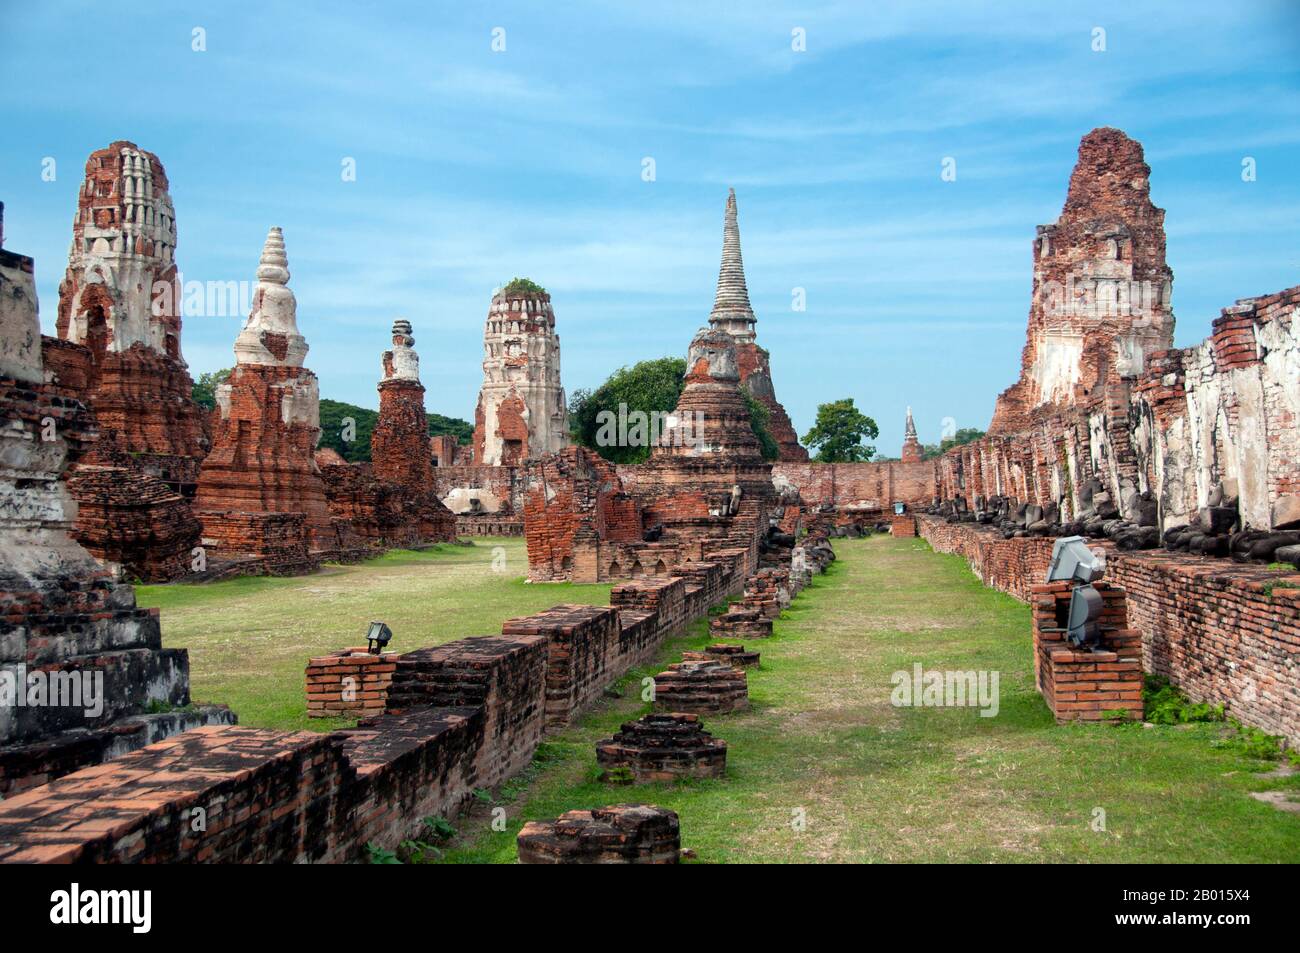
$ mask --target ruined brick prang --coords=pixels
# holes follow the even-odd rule
[[[1000,398],[989,433],[1016,432],[1027,423],[1026,415],[1040,405],[1085,406],[1094,392],[1108,382],[1137,378],[1143,372],[1147,355],[1173,345],[1173,318],[1170,306],[1173,276],[1165,261],[1164,211],[1150,202],[1150,174],[1141,145],[1116,128],[1098,128],[1082,139],[1062,214],[1055,224],[1039,226],[1033,245],[1033,290],[1020,381]]]
[[[756,318],[749,300],[741,250],[735,194],[731,188],[726,205],[722,256],[714,305],[709,318],[710,325],[731,335],[735,343],[737,364],[742,388],[764,406],[769,414],[768,429],[780,448],[779,460],[797,462],[809,460],[807,450],[800,445],[789,416],[776,397],[769,362],[769,352],[756,344]]]
[[[475,465],[509,466],[559,450],[569,443],[567,409],[560,373],[560,340],[555,331],[555,317],[549,293],[506,289],[493,296],[484,330],[484,377],[476,410],[473,443]]]
[[[313,455],[319,436],[319,390],[316,376],[302,365],[309,347],[296,325],[296,300],[288,285],[290,276],[281,229],[271,228],[259,263],[252,310],[235,343],[236,365],[229,379],[218,387],[212,452],[204,459],[194,506],[205,528],[205,538],[218,546],[222,554],[262,555],[268,542],[264,534],[256,531],[241,541],[236,531],[249,521],[229,514],[255,515],[302,514],[307,550],[336,557],[355,551],[357,543],[348,523],[333,517],[327,505],[324,485]],[[281,553],[294,549],[296,541],[284,540],[274,548]],[[276,519],[276,525],[287,530],[292,526]]]
[[[59,289],[57,327],[59,338],[87,346],[92,362],[85,398],[96,416],[100,435],[97,450],[120,452],[148,458],[142,464],[178,488],[191,493],[199,464],[208,447],[201,408],[192,400],[192,382],[181,354],[181,286],[174,255],[177,231],[165,170],[156,156],[122,140],[91,154],[79,196],[66,275]]]
[[[938,495],[953,505],[955,518],[992,519],[1023,506],[1040,507],[1053,518],[1015,525],[1000,519],[1006,531],[1106,535],[1125,548],[1168,548],[1263,559],[1292,540],[1281,531],[1300,529],[1300,347],[1300,287],[1237,301],[1213,322],[1210,338],[1191,348],[1172,349],[1173,316],[1169,308],[1170,273],[1164,258],[1163,212],[1150,203],[1141,146],[1114,129],[1098,129],[1084,137],[1061,220],[1034,239],[1035,286],[1021,380],[1000,397],[988,437],[951,450],[936,462]],[[1259,534],[1243,540],[1228,534],[1237,528]]]
[[[368,546],[412,548],[430,543],[453,541],[456,537],[456,518],[434,494],[427,419],[423,401],[424,389],[419,379],[419,366],[409,322],[400,319],[392,326],[393,349],[382,353],[382,377],[379,383],[380,411],[372,437],[372,463],[347,463],[340,457],[321,466],[324,455],[318,450],[315,457],[324,481],[328,507],[335,518],[352,526]]]
[[[383,376],[379,384],[380,408],[371,439],[371,455],[375,473],[379,478],[427,493],[432,485],[431,449],[424,400],[425,390],[419,378],[419,363],[409,322],[399,319],[392,328],[393,350],[385,351],[382,358]]]
[[[192,382],[181,353],[181,281],[174,259],[176,229],[166,175],[159,158],[127,142],[117,142],[90,155],[78,200],[66,274],[60,286],[57,327],[61,345],[51,348],[50,367],[64,385],[73,389],[93,413],[99,437],[76,465],[97,472],[70,479],[69,488],[80,507],[75,536],[96,558],[121,564],[129,575],[149,581],[168,581],[189,572],[190,551],[199,543],[199,526],[185,500],[194,493],[199,465],[209,446],[205,415],[192,398]]]

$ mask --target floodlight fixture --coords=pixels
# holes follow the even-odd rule
[[[1067,641],[1076,648],[1096,647],[1101,641],[1100,617],[1104,606],[1102,597],[1091,584],[1104,574],[1105,565],[1104,556],[1089,549],[1081,536],[1058,538],[1054,545],[1051,562],[1047,576],[1047,582],[1068,581],[1074,582],[1065,626]]]
[[[370,654],[379,655],[391,640],[392,632],[386,624],[380,621],[372,621],[369,625],[367,637]]]

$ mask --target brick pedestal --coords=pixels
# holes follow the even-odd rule
[[[622,769],[638,783],[672,781],[684,778],[715,778],[723,776],[725,770],[727,743],[705,731],[697,715],[680,713],[646,715],[636,721],[624,723],[615,735],[596,744],[597,761],[603,771],[601,780],[618,780],[617,770]]]
[[[1096,651],[1073,649],[1066,640],[1064,628],[1073,586],[1067,581],[1032,586],[1030,590],[1033,621],[1035,683],[1059,723],[1103,720],[1103,712],[1123,710],[1128,718],[1143,718],[1141,647],[1141,633],[1127,628],[1126,590],[1106,583],[1093,584],[1104,600],[1100,623],[1103,637]]]
[[[747,678],[745,672],[726,663],[713,661],[705,662],[687,661],[670,665],[667,670],[655,676],[655,710],[662,712],[683,712],[699,714],[719,714],[745,709],[748,705]]]
[[[902,538],[917,537],[916,522],[914,515],[906,513],[899,515],[895,515],[891,517],[890,531],[891,537]]]
[[[397,653],[370,654],[365,647],[347,649],[325,656],[310,659],[306,669],[307,708],[309,717],[366,717],[383,713],[396,665]]]
[[[517,837],[519,862],[523,864],[674,864],[679,862],[680,842],[679,821],[677,812],[651,805],[625,804],[588,811],[576,810],[565,813],[553,822],[528,822]]]
[[[760,653],[756,651],[745,651],[744,645],[724,644],[708,645],[703,651],[683,651],[682,656],[682,661],[711,661],[724,662],[738,668],[747,668],[759,665],[760,659]]]
[[[744,608],[734,608],[724,614],[710,619],[710,635],[717,638],[765,638],[772,635],[773,625],[771,618],[764,618],[758,609]]]

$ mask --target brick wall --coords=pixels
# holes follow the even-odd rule
[[[1119,552],[1107,542],[1094,544],[1107,552],[1106,578],[1128,592],[1128,626],[1141,634],[1143,669],[1164,676],[1194,701],[1224,705],[1229,714],[1246,724],[1286,737],[1291,746],[1300,746],[1300,590],[1278,584],[1300,585],[1300,575],[1280,573],[1260,566],[1159,551]],[[1029,602],[1031,587],[1044,581],[1054,540],[1047,538],[1002,538],[998,532],[968,523],[950,523],[930,515],[917,515],[921,534],[937,551],[962,555],[985,584]]]
[[[797,487],[807,507],[827,504],[837,507],[853,504],[873,504],[882,511],[892,508],[892,503],[900,501],[915,505],[929,505],[939,493],[935,460],[912,463],[893,461],[830,464],[781,462],[773,465],[773,479],[779,482],[784,480]]]
[[[742,586],[748,552],[737,548],[715,550],[711,561],[692,563],[675,578],[632,582],[614,589],[612,607],[563,606],[505,624],[502,637],[471,638],[398,656],[385,712],[349,730],[324,735],[226,727],[195,730],[0,802],[0,862],[331,862],[364,860],[366,843],[390,847],[419,833],[424,816],[453,816],[479,788],[497,785],[527,766],[547,724],[565,724],[631,666],[650,657],[668,636]],[[196,830],[194,809],[202,808],[205,830]]]

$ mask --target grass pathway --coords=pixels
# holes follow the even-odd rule
[[[492,831],[487,803],[456,822],[462,831],[446,853],[448,861],[515,861],[515,835],[525,819],[552,818],[565,810],[628,801],[656,802],[680,813],[684,846],[695,849],[700,862],[987,861],[1233,862],[1238,861],[1300,861],[1300,818],[1253,800],[1247,792],[1286,787],[1300,790],[1300,777],[1261,779],[1259,773],[1273,767],[1220,744],[1221,725],[1166,727],[1057,726],[1032,685],[1028,608],[980,584],[958,557],[934,554],[922,540],[836,540],[838,562],[803,593],[777,624],[774,637],[751,643],[762,651],[762,670],[750,672],[751,711],[706,719],[706,728],[729,742],[727,778],[717,781],[612,787],[597,782],[593,743],[649,708],[639,698],[640,679],[659,667],[629,673],[621,700],[603,702],[576,726],[544,742],[530,775],[497,795],[509,816],[506,831]],[[975,708],[901,708],[890,705],[891,674],[917,662],[930,669],[999,671],[1001,704],[996,717],[982,718]],[[663,662],[709,641],[702,622],[666,647]],[[1105,831],[1092,830],[1098,807],[1105,811]]]

